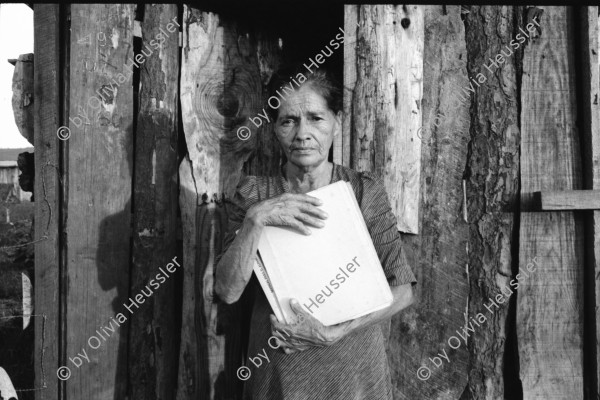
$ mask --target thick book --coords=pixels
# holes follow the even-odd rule
[[[352,188],[348,182],[339,181],[308,193],[324,201],[321,207],[328,215],[323,228],[311,228],[312,235],[305,235],[292,228],[271,226],[265,227],[258,246],[259,253],[254,266],[254,271],[278,320],[289,324],[295,321],[295,314],[289,304],[290,299],[296,298],[306,311],[327,326],[333,325],[357,318],[387,307],[392,303],[393,297]]]

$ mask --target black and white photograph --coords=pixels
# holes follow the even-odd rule
[[[0,320],[0,400],[600,400],[600,9],[598,4],[384,4],[338,0],[204,0],[194,3],[0,3]]]

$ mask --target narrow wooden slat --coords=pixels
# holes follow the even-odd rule
[[[419,194],[421,155],[421,142],[416,134],[421,124],[421,110],[424,30],[422,6],[367,5],[347,9],[347,12],[359,12],[356,20],[358,27],[346,26],[351,32],[357,29],[356,41],[345,39],[345,64],[354,63],[355,67],[345,66],[345,96],[350,96],[351,100],[345,102],[345,113],[350,122],[345,123],[346,128],[351,127],[351,166],[358,171],[370,171],[382,178],[390,198],[392,208],[398,219],[398,229],[403,232],[418,233]],[[346,24],[354,24],[354,17],[346,17]],[[349,51],[348,46],[355,46],[355,50]]]
[[[600,209],[600,190],[576,190],[572,191],[560,191],[538,192],[535,195],[540,197],[540,206],[541,210],[589,210]]]
[[[397,399],[458,399],[464,390],[468,376],[469,352],[464,343],[456,349],[450,349],[448,341],[464,324],[469,292],[467,269],[469,229],[460,212],[463,201],[462,179],[467,158],[469,129],[456,129],[464,120],[468,121],[469,106],[455,98],[456,87],[462,85],[467,76],[465,29],[460,13],[460,6],[424,6],[425,32],[423,98],[423,123],[421,131],[415,140],[422,138],[420,198],[421,206],[419,235],[402,235],[408,261],[419,282],[415,287],[416,305],[408,308],[392,320],[388,354]],[[428,367],[431,374],[427,380],[425,375],[416,376],[420,367]],[[439,112],[445,112],[449,117],[435,121]],[[449,362],[438,355],[444,351],[450,357]],[[452,140],[435,139],[452,135]],[[431,362],[437,356],[439,368]]]
[[[132,32],[135,6],[128,4],[73,4],[71,8],[70,87],[69,109],[71,136],[68,142],[69,185],[66,236],[68,242],[67,259],[69,285],[67,295],[67,357],[74,357],[79,352],[86,352],[89,362],[83,359],[79,369],[72,366],[73,374],[67,384],[67,399],[93,399],[126,398],[128,324],[113,322],[115,315],[122,313],[128,320],[138,309],[129,300],[129,274],[131,227],[131,203],[133,148],[133,108],[132,71],[127,68],[133,55],[133,39]]]
[[[519,243],[519,271],[530,275],[519,280],[517,307],[517,329],[521,379],[524,399],[554,399],[581,398],[583,393],[583,342],[583,224],[572,212],[553,212],[543,213],[523,212],[521,216]],[[582,176],[579,138],[576,129],[576,88],[574,58],[569,56],[574,46],[570,28],[574,21],[572,10],[567,7],[531,8],[523,24],[530,24],[535,15],[541,27],[528,42],[524,52],[521,97],[522,104],[521,111],[522,134],[521,149],[521,197],[525,206],[530,203],[534,191],[578,190],[582,188]],[[526,268],[535,259],[540,260],[534,272],[528,273]]]
[[[177,210],[178,188],[177,178],[178,164],[178,90],[179,56],[178,35],[181,22],[177,20],[178,11],[176,5],[145,5],[144,21],[141,23],[143,67],[140,71],[140,109],[137,117],[135,158],[133,260],[130,292],[136,294],[142,291],[153,294],[131,318],[128,367],[131,399],[143,400],[174,399],[177,385],[177,365],[180,333],[176,321],[176,305],[175,277],[171,275],[165,283],[155,276],[161,273],[158,267],[165,267],[177,255]]]
[[[581,113],[582,117],[581,126],[584,175],[584,189],[600,190],[600,110],[599,106],[600,96],[600,69],[598,52],[600,51],[599,8],[595,7],[581,7],[579,17],[581,22],[579,35],[582,49],[580,53],[581,65]],[[596,398],[600,393],[600,232],[600,207],[584,214],[586,226],[586,266],[584,275],[585,287],[584,292],[586,340],[585,363],[585,376],[586,398]],[[595,196],[600,199],[600,194]]]
[[[264,95],[262,78],[257,56],[260,52],[261,61],[270,59],[261,52],[275,47],[277,42],[255,36],[227,17],[186,7],[184,13],[181,95],[182,118],[189,155],[180,166],[180,204],[182,212],[184,247],[184,274],[182,331],[177,400],[214,399],[233,399],[240,395],[241,383],[235,372],[242,362],[242,342],[246,333],[242,329],[244,299],[232,305],[222,303],[213,295],[214,259],[221,249],[223,237],[227,228],[227,205],[235,192],[244,164],[258,144],[268,147],[272,141],[258,141],[258,135],[267,134],[262,128],[257,129],[247,120],[261,110]],[[279,161],[274,153],[252,167],[255,173],[270,173]],[[239,138],[237,131],[243,126],[250,128],[249,137],[242,131]]]
[[[356,49],[357,36],[359,28],[358,21],[359,6],[355,5],[344,5],[344,32],[348,35],[344,37],[344,52],[343,91],[343,126],[342,133],[335,137],[333,145],[334,162],[343,165],[347,167],[351,167],[351,148],[352,126],[353,121],[352,114],[353,110],[352,108],[357,76]]]
[[[35,328],[35,349],[34,356],[35,374],[34,387],[40,389],[35,391],[35,400],[50,400],[59,399],[59,381],[55,375],[61,361],[59,352],[60,334],[59,291],[59,230],[58,226],[59,206],[59,141],[56,134],[60,122],[59,95],[59,61],[60,35],[59,4],[35,4],[34,9],[34,94],[34,138],[36,174],[34,193],[35,205],[35,240],[42,240],[35,244],[35,284],[34,288],[35,314],[44,317],[34,318]]]

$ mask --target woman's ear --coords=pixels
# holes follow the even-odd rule
[[[336,122],[334,130],[334,137],[338,135],[338,134],[342,132],[342,121],[343,115],[342,111],[338,111],[336,115],[335,116],[335,120]]]

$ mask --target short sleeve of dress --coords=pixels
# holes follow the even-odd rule
[[[236,231],[241,227],[248,209],[256,200],[256,176],[244,176],[238,183],[234,197],[229,201],[226,202],[226,208],[228,216],[228,227],[223,240],[221,250],[215,259],[215,265],[218,264],[223,254],[226,252],[236,236]]]
[[[381,263],[386,277],[390,286],[397,286],[410,283],[414,286],[417,281],[406,259],[400,234],[397,229],[397,220],[391,209],[390,203],[386,192],[383,183],[373,175],[365,172],[362,176],[363,189],[361,207],[365,221]]]

